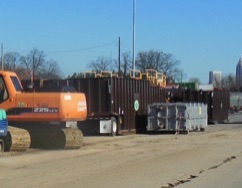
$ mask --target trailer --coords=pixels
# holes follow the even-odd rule
[[[206,91],[200,90],[196,91],[187,89],[169,89],[171,90],[166,90],[166,95],[170,102],[182,102],[186,103],[187,102],[189,103],[194,102],[198,102],[202,103],[207,104],[208,124],[212,124],[220,122],[227,122],[229,118],[228,119],[230,104],[230,95],[229,91],[215,91],[217,90],[210,91]]]
[[[149,81],[145,80],[139,80],[127,78],[120,78],[110,77],[108,78],[88,78],[69,80],[69,84],[75,87],[77,91],[80,91],[85,93],[87,101],[88,114],[88,118],[86,122],[86,127],[93,129],[92,132],[97,132],[103,134],[109,134],[114,135],[118,134],[137,133],[146,132],[146,124],[148,103],[149,104],[156,102],[165,102],[165,90],[160,87],[152,85]]]
[[[99,133],[102,134],[108,134],[113,135],[120,134],[145,133],[147,124],[147,113],[148,105],[157,102],[165,102],[165,89],[157,85],[152,84],[149,80],[143,80],[127,78],[113,77],[89,77],[85,78],[81,78],[61,80],[35,80],[35,91],[46,91],[53,92],[57,90],[68,90],[72,92],[76,91],[85,93],[87,104],[87,120],[83,122],[78,122],[78,126],[82,131],[84,135],[90,135]],[[27,86],[26,81],[23,85]]]

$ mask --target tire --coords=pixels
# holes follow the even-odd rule
[[[201,133],[202,132],[205,132],[205,128],[200,128]]]
[[[4,152],[4,143],[1,139],[0,142],[0,152]]]
[[[112,136],[116,136],[117,135],[118,127],[116,119],[117,118],[111,117],[111,131],[110,135]]]

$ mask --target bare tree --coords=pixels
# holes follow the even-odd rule
[[[121,66],[122,65],[123,76],[124,74],[124,76],[128,75],[129,71],[132,67],[132,62],[130,53],[123,53],[122,56],[122,60],[123,58],[122,62]]]
[[[231,91],[236,90],[236,86],[235,75],[231,74],[230,74],[228,75],[227,75],[222,78],[222,80],[221,85],[222,83],[222,88],[227,89]]]
[[[177,80],[180,77],[182,70],[178,68],[178,66],[180,63],[179,61],[175,59],[175,58],[172,54],[168,54],[164,53],[161,51],[155,51],[151,50],[148,52],[142,52],[138,53],[136,62],[137,68],[141,70],[141,71],[145,71],[148,69],[154,69],[165,74],[166,74],[167,78],[169,78],[173,80]]]
[[[97,72],[106,71],[108,70],[112,70],[112,60],[110,58],[102,57],[98,57],[98,59],[94,61],[93,61],[87,66],[89,67],[93,70]]]
[[[139,69],[143,72],[147,71],[145,70],[148,69],[154,69],[160,71],[162,69],[163,59],[163,52],[155,51],[151,50],[148,52],[139,52],[137,55],[136,64]]]
[[[61,73],[62,73],[56,61],[52,60],[45,62],[45,67],[44,65],[40,72],[40,77],[43,79],[58,79],[62,78]]]
[[[131,55],[129,52],[126,52],[121,55],[120,65],[120,69],[121,75],[125,76],[124,77],[128,75],[131,68],[132,68],[132,64]],[[118,61],[114,61],[117,68],[118,70],[119,64],[118,66]]]
[[[9,71],[13,71],[17,73],[19,78],[22,79],[30,79],[31,73],[32,72],[28,71],[27,70],[22,63],[23,58],[19,53],[15,52],[6,52],[8,53],[4,54],[4,70]]]
[[[30,51],[30,53],[25,56],[21,56],[19,53],[15,52],[9,52],[4,55],[4,70],[6,70],[13,71],[17,73],[20,79],[29,79],[33,78],[38,79],[43,78],[54,79],[61,78],[62,72],[58,65],[57,61],[52,60],[46,61],[46,56],[42,50],[37,50],[39,49],[35,48],[34,49]]]
[[[174,56],[170,54],[163,54],[162,59],[161,68],[161,72],[165,73],[168,76],[166,77],[170,77],[174,79],[175,80],[179,79],[181,77],[182,71],[182,70],[178,68],[178,65],[181,63],[177,60],[176,60]]]
[[[35,48],[35,49],[32,50],[26,57],[22,56],[21,60],[21,64],[23,65],[27,72],[31,72],[34,79],[35,78],[39,78],[41,71],[42,67],[43,68],[45,60],[45,57],[44,52]]]
[[[17,70],[19,66],[20,68],[20,59],[21,57],[19,53],[15,52],[8,52],[10,53],[6,53],[4,56],[4,70],[16,71],[16,68]]]

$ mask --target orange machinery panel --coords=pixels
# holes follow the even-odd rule
[[[76,93],[38,93],[35,92],[31,93],[17,93],[15,99],[11,102],[12,101],[7,101],[2,104],[2,107],[8,111],[8,116],[9,120],[14,121],[36,121],[40,122],[44,120],[45,121],[84,121],[87,117],[86,100],[84,94]]]

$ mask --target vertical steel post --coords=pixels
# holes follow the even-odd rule
[[[135,77],[135,19],[136,5],[136,0],[133,0],[133,77]]]

